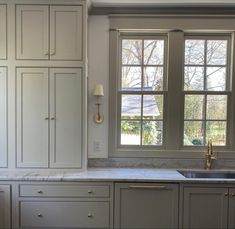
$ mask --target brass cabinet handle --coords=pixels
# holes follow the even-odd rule
[[[91,190],[86,191],[89,193],[87,194],[92,194],[94,192]]]
[[[156,186],[157,185],[153,186],[142,186],[135,185],[127,187],[130,189],[147,189],[151,190],[158,189],[166,189],[167,187],[162,185],[158,185]]]
[[[228,196],[228,193],[223,194],[226,196]]]
[[[235,195],[235,193],[231,193],[231,196],[234,197]]]
[[[90,218],[94,217],[93,216],[92,213],[88,213],[87,217]]]
[[[42,213],[38,213],[37,216],[39,217],[43,217]]]

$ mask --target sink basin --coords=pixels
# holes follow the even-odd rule
[[[235,179],[235,172],[223,171],[201,171],[181,170],[177,170],[180,174],[187,178],[201,178],[218,179]]]

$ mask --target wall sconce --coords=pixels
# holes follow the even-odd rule
[[[101,84],[97,84],[95,87],[93,94],[95,97],[96,95],[97,100],[96,104],[97,108],[97,112],[94,116],[94,119],[95,123],[99,124],[103,122],[104,118],[104,116],[100,114],[100,105],[101,105],[100,101],[100,97],[103,97],[104,96],[103,85]]]

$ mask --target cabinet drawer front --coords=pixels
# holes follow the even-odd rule
[[[23,197],[109,197],[110,193],[108,185],[20,185],[20,196]]]
[[[20,217],[21,227],[61,227],[92,228],[110,228],[109,215],[109,202],[20,202]]]

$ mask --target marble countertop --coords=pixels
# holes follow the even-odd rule
[[[75,181],[100,181],[98,182],[107,181],[132,182],[163,182],[198,183],[235,183],[235,179],[220,179],[190,178],[186,178],[174,169],[138,168],[90,168],[84,171],[65,171],[67,172],[54,171],[0,171],[0,181],[55,181],[53,182],[60,181],[70,182]]]

